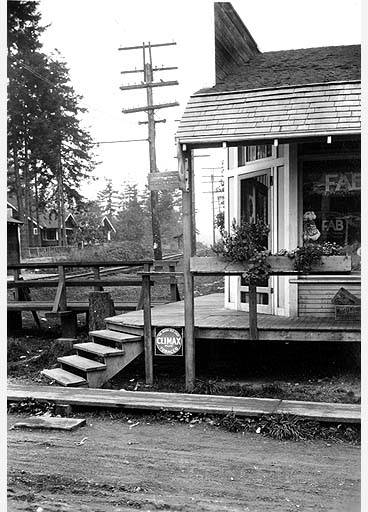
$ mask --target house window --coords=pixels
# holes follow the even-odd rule
[[[272,144],[264,144],[262,145],[240,146],[238,148],[238,167],[245,165],[245,163],[270,157],[272,156]]]
[[[58,239],[57,236],[57,231],[54,229],[48,229],[44,231],[44,240],[49,241],[54,241]]]
[[[306,161],[303,166],[303,237],[305,241],[313,240],[319,242],[334,242],[346,248],[349,252],[354,253],[360,247],[361,237],[361,175],[359,159],[330,160]]]

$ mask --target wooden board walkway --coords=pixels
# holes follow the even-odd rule
[[[259,341],[306,341],[317,342],[321,341],[342,342],[360,342],[360,321],[337,321],[331,318],[293,317],[279,316],[259,313],[257,317]],[[249,340],[249,316],[247,312],[228,309],[224,308],[224,295],[219,293],[195,297],[195,319],[196,337],[204,339],[230,339]],[[184,301],[155,306],[152,310],[152,327],[169,327],[180,328],[184,327]],[[111,328],[117,330],[127,327],[138,328],[143,328],[143,311],[134,311],[107,319],[107,325]]]
[[[155,411],[164,409],[168,411],[187,411],[197,413],[204,413],[225,415],[232,412],[239,416],[247,417],[287,413],[303,418],[326,422],[359,424],[361,420],[361,405],[332,403],[294,401],[262,398],[252,398],[224,396],[150,392],[96,389],[88,388],[70,388],[43,386],[26,386],[13,384],[8,387],[7,398],[11,402],[24,400],[28,398],[60,404],[68,404],[72,406],[81,406],[143,410]]]

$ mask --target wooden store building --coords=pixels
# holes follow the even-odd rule
[[[335,46],[260,53],[256,43],[231,5],[231,3],[215,3],[215,35],[216,83],[212,88],[201,90],[190,97],[177,134],[178,142],[193,150],[199,148],[224,147],[226,167],[225,174],[225,229],[230,231],[232,222],[263,220],[270,226],[269,248],[273,254],[283,249],[292,250],[307,240],[335,243],[344,247],[344,252],[351,256],[353,271],[344,276],[291,278],[282,276],[275,276],[257,290],[258,311],[275,315],[298,316],[335,316],[331,300],[341,285],[359,297],[360,293],[360,199],[361,195],[360,164],[360,46]],[[226,277],[225,296],[225,307],[238,310],[247,309],[248,294],[240,276]]]

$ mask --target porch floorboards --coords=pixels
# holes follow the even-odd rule
[[[258,313],[257,317],[258,321],[259,341],[307,341],[360,342],[360,321],[337,321],[332,318],[298,317],[292,317],[278,316]],[[232,339],[249,340],[249,316],[247,312],[231,310],[224,307],[224,295],[219,293],[195,297],[195,325],[197,338],[212,339]],[[157,306],[152,309],[152,327],[160,328],[165,327],[184,328],[184,301]],[[143,311],[134,311],[106,319],[108,327],[114,330],[123,330],[127,327],[143,329]]]

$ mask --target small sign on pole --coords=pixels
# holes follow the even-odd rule
[[[173,328],[165,328],[157,332],[155,338],[155,355],[160,356],[183,356],[183,337],[181,333],[177,330]]]
[[[169,171],[165,172],[150,173],[148,176],[148,186],[149,190],[154,191],[172,191],[179,188],[180,183],[179,182],[179,175],[178,171]]]

